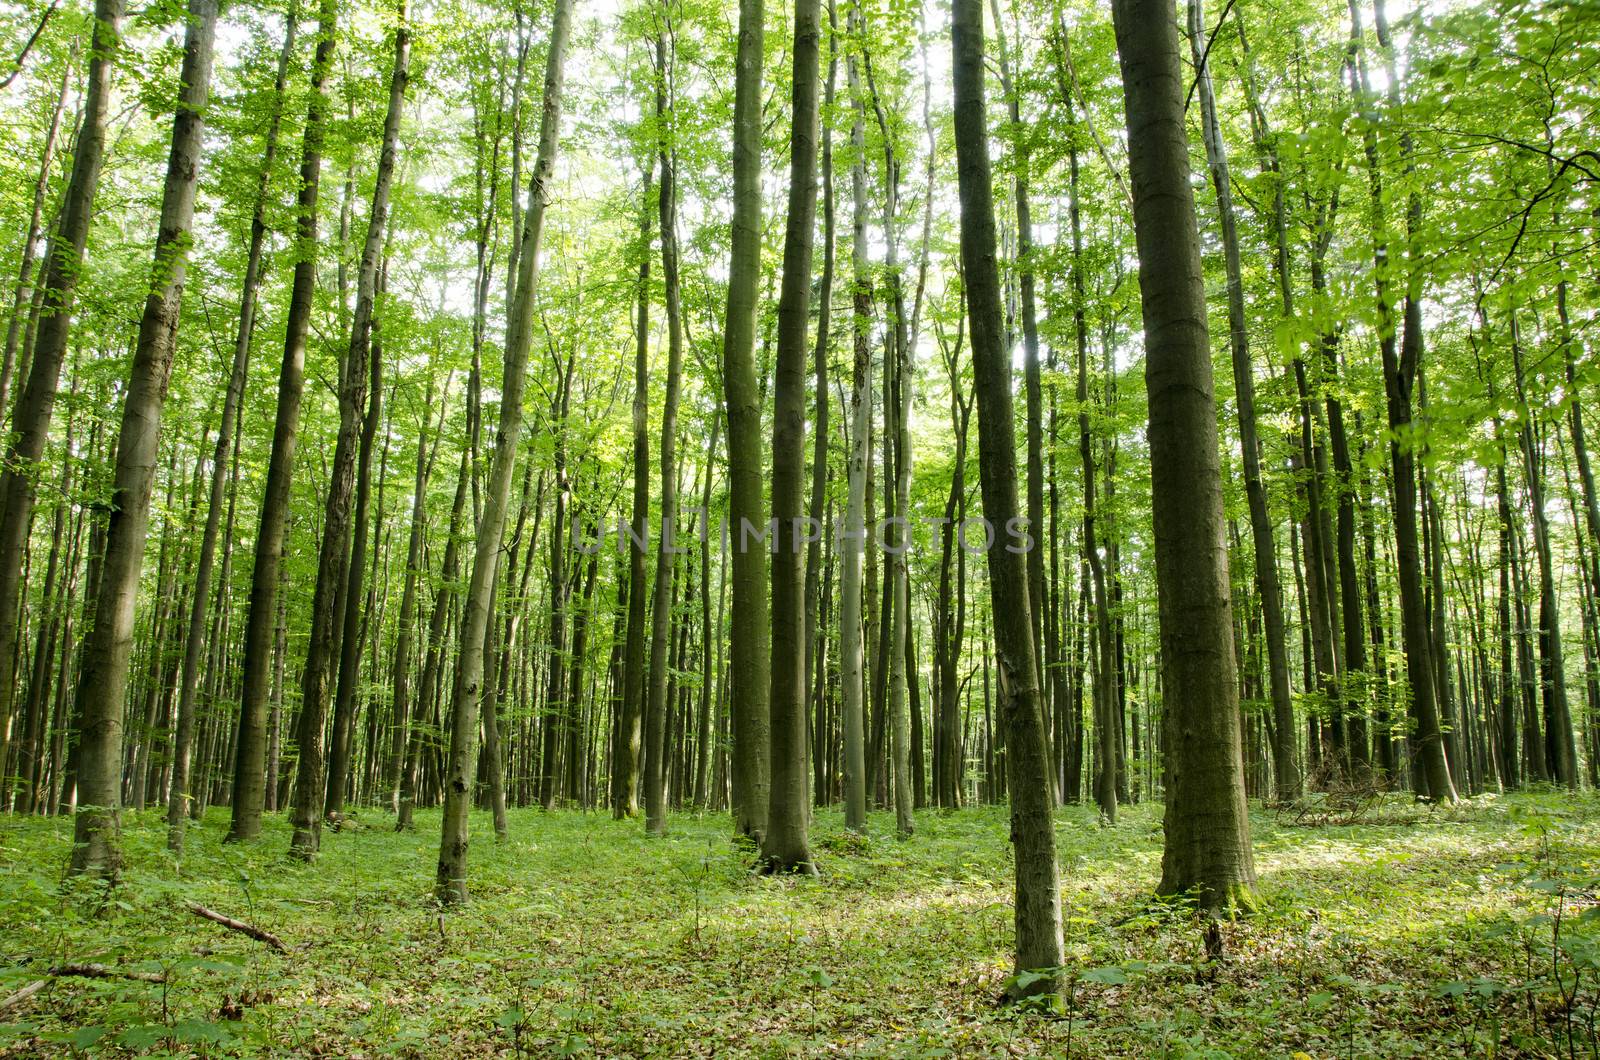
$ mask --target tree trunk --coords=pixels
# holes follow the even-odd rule
[[[619,723],[612,759],[612,806],[615,819],[634,816],[638,811],[638,782],[641,749],[642,707],[645,691],[645,624],[647,619],[645,545],[649,537],[649,455],[648,366],[650,286],[650,203],[653,165],[644,166],[640,230],[640,255],[635,332],[635,366],[632,411],[633,447],[632,460],[633,491],[630,524],[632,540],[625,545],[628,557],[626,645],[625,649]]]
[[[171,372],[187,264],[211,74],[218,9],[216,0],[190,0],[180,81],[152,271],[121,418],[102,572],[94,607],[96,616],[85,644],[77,694],[80,729],[79,795],[70,872],[114,878],[120,866],[120,803],[124,699],[155,467],[160,446],[161,418]]]
[[[871,546],[866,525],[867,453],[872,422],[871,311],[871,285],[867,254],[864,110],[856,55],[851,51],[846,56],[847,80],[853,118],[851,128],[853,366],[849,432],[850,448],[846,465],[847,497],[843,531],[840,536],[840,631],[844,809],[847,828],[864,832],[867,822],[867,789],[865,739],[865,674],[863,614],[863,554]]]
[[[268,686],[272,663],[272,642],[303,391],[305,354],[316,281],[317,208],[328,97],[327,84],[336,42],[338,5],[334,0],[321,0],[304,135],[296,213],[295,260],[270,462],[261,508],[244,639],[239,725],[235,745],[236,758],[229,840],[242,842],[259,836],[265,793],[265,763]]]
[[[817,190],[817,160],[820,35],[820,0],[795,0],[792,79],[792,124],[787,218],[778,320],[772,453],[772,636],[770,710],[771,740],[769,809],[760,857],[767,872],[816,872],[808,840],[809,814],[806,724],[804,573],[805,522],[803,465],[805,376]]]
[[[660,451],[660,532],[657,536],[653,593],[648,700],[646,704],[647,739],[644,774],[647,831],[657,836],[666,834],[666,779],[668,775],[664,737],[668,708],[668,640],[671,632],[675,555],[683,550],[674,544],[677,513],[677,415],[683,363],[683,323],[680,299],[679,256],[676,228],[677,194],[673,136],[667,126],[670,103],[667,91],[673,74],[665,31],[656,40],[656,118],[660,124],[658,151],[660,167],[659,216],[668,334],[668,361],[662,412]]]
[[[38,299],[42,310],[25,384],[17,402],[0,479],[0,767],[7,759],[22,609],[22,570],[36,495],[34,468],[44,455],[62,365],[67,348],[77,286],[83,271],[88,232],[104,155],[111,80],[120,45],[124,0],[95,0],[91,52],[81,120],[57,227],[48,244]]]
[[[1015,924],[1017,973],[1007,992],[1016,996],[1055,992],[1059,987],[1059,968],[1064,964],[1061,906],[1042,704],[1032,634],[1025,557],[999,544],[998,529],[1010,534],[1018,512],[1009,354],[1002,343],[1001,304],[984,93],[984,43],[981,0],[954,0],[952,29],[956,143],[960,197],[961,253],[973,350],[976,398],[979,415],[980,475],[984,515],[997,527],[996,544],[987,550],[997,655],[1000,666],[1001,718],[1007,733],[1011,833],[1016,867]],[[1024,982],[1022,972],[1034,972],[1038,977]]]
[[[1255,877],[1246,805],[1217,428],[1202,269],[1184,126],[1177,26],[1170,7],[1152,0],[1116,0],[1113,12],[1128,117],[1129,153],[1145,338],[1153,517],[1163,668],[1163,758],[1166,769],[1162,894],[1195,893],[1200,907],[1212,915],[1253,908]]]
[[[1229,331],[1243,467],[1254,552],[1255,580],[1260,598],[1267,653],[1269,694],[1272,703],[1274,790],[1279,801],[1291,801],[1301,793],[1301,776],[1296,757],[1295,722],[1290,686],[1281,587],[1275,538],[1262,477],[1255,407],[1253,362],[1249,344],[1239,242],[1233,205],[1230,170],[1210,73],[1203,51],[1206,41],[1201,0],[1189,0],[1188,23],[1191,50],[1199,75],[1196,82],[1202,108],[1202,127],[1211,179],[1217,199],[1226,270]],[[1283,211],[1283,194],[1280,174],[1274,198],[1280,280],[1286,317],[1292,317]],[[1276,173],[1275,160],[1268,165]]]
[[[532,176],[520,251],[516,295],[511,307],[495,451],[482,515],[477,526],[474,562],[465,600],[460,651],[453,691],[454,713],[445,787],[446,801],[436,882],[436,898],[447,904],[466,900],[467,819],[477,770],[478,707],[484,673],[484,644],[510,489],[522,426],[522,400],[534,318],[542,228],[557,151],[565,52],[570,32],[572,0],[556,0],[549,43],[538,151]]]
[[[22,246],[22,254],[11,314],[7,327],[3,357],[0,361],[0,419],[6,417],[23,325],[29,314],[28,309],[36,293],[31,286],[36,277],[35,255],[42,228],[44,212],[61,124],[73,72],[77,65],[80,39],[75,36],[72,41],[40,155],[38,176],[34,184],[29,223]]]
[[[730,631],[730,707],[732,746],[732,799],[736,832],[757,840],[765,833],[769,794],[769,672],[765,553],[759,543],[746,548],[746,527],[756,531],[763,523],[761,395],[754,358],[755,319],[760,271],[761,211],[762,76],[764,0],[740,0],[733,125],[733,209],[722,370],[728,441],[729,519],[732,536],[732,617]]]

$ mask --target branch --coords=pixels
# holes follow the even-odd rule
[[[0,82],[0,89],[8,88],[21,72],[28,56],[57,10],[61,0],[52,0],[37,26],[22,48],[14,62],[14,70]]]
[[[1235,0],[1227,0],[1216,26],[1208,36],[1200,56],[1200,60],[1195,72],[1195,78],[1191,83],[1185,97],[1184,111],[1187,111],[1200,77],[1205,74],[1209,53],[1228,16],[1234,5]]]
[[[288,953],[288,947],[278,936],[248,923],[233,918],[200,905],[192,901],[185,901],[185,906],[191,913],[264,943],[280,953]]]
[[[103,964],[83,963],[79,964],[65,964],[52,967],[45,972],[45,977],[35,980],[9,996],[0,1000],[0,1012],[6,1011],[20,1004],[39,993],[55,978],[71,977],[88,978],[117,978],[164,984],[168,980],[165,972],[142,971],[117,969]]]

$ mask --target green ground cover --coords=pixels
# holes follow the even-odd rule
[[[124,828],[130,867],[111,893],[61,881],[71,836],[71,819],[0,819],[0,999],[70,962],[92,962],[147,979],[61,977],[0,1013],[0,1055],[655,1056],[703,1055],[1054,1056],[1595,1056],[1599,981],[1600,798],[1538,795],[1477,799],[1456,810],[1428,810],[1398,799],[1373,809],[1365,823],[1306,827],[1259,809],[1253,815],[1262,912],[1223,927],[1224,958],[1207,963],[1200,925],[1181,911],[1149,902],[1160,862],[1159,808],[1135,807],[1107,829],[1084,807],[1058,813],[1071,988],[1059,1013],[997,1007],[1010,968],[1010,859],[1003,808],[919,813],[916,838],[897,842],[890,817],[875,817],[869,838],[849,835],[834,811],[817,814],[820,880],[754,877],[751,854],[728,842],[726,817],[675,816],[669,839],[647,839],[640,824],[573,812],[512,811],[509,842],[495,844],[487,817],[475,820],[471,906],[441,914],[431,899],[438,816],[420,812],[417,834],[393,834],[386,815],[366,810],[355,829],[325,836],[322,856],[309,868],[286,860],[287,822],[273,816],[259,845],[224,847],[225,810],[191,830],[187,857],[172,861],[158,814],[129,815]],[[190,900],[270,930],[288,945],[287,954],[190,914]]]

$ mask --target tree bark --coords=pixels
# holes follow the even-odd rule
[[[771,484],[774,525],[772,549],[772,634],[770,710],[771,740],[769,808],[760,859],[766,872],[816,872],[808,839],[809,814],[806,722],[804,576],[804,468],[803,464],[805,376],[817,190],[817,160],[820,35],[820,0],[795,0],[792,79],[792,122],[787,219],[778,318]]]
[[[172,367],[193,222],[206,110],[209,97],[218,9],[216,0],[189,0],[180,82],[151,277],[130,373],[117,442],[112,498],[94,620],[85,645],[77,692],[80,729],[79,794],[70,872],[113,878],[121,866],[119,801],[122,783],[123,706],[163,410]]]
[[[871,547],[865,523],[869,435],[871,431],[872,377],[870,342],[871,316],[871,284],[867,252],[864,110],[856,55],[852,49],[846,56],[847,86],[851,101],[852,277],[853,372],[850,405],[850,449],[846,465],[847,499],[840,545],[842,729],[845,826],[861,833],[867,826],[867,787],[865,741],[865,672],[863,616],[863,553]],[[854,23],[854,8],[848,17]]]
[[[478,709],[484,672],[484,642],[492,606],[491,594],[500,553],[510,486],[522,429],[522,399],[536,303],[540,243],[558,143],[565,53],[570,33],[573,0],[556,0],[549,43],[539,141],[522,235],[516,296],[511,307],[495,452],[476,536],[475,555],[463,613],[461,645],[453,691],[454,708],[435,894],[443,904],[459,903],[466,900],[467,819],[477,770]]]
[[[624,544],[628,557],[626,646],[624,650],[620,717],[612,759],[612,814],[617,820],[637,815],[643,709],[646,677],[645,626],[647,618],[645,544],[649,539],[649,443],[648,374],[650,283],[650,200],[654,165],[644,165],[640,236],[640,254],[635,331],[635,363],[632,414],[633,447],[632,454],[633,491],[630,524],[632,540]]]
[[[251,840],[259,835],[265,795],[265,763],[268,686],[272,663],[272,642],[304,384],[304,362],[315,290],[318,207],[329,78],[336,41],[338,9],[337,0],[321,0],[303,144],[296,212],[295,263],[287,321],[271,455],[261,509],[244,638],[239,724],[235,745],[236,756],[229,841]]]
[[[44,453],[72,320],[76,289],[84,268],[88,231],[104,155],[111,80],[120,47],[124,0],[95,0],[91,48],[82,115],[58,225],[45,251],[44,274],[37,297],[41,314],[24,387],[17,402],[0,479],[0,766],[7,759],[21,620],[23,564],[36,496],[38,465]]]
[[[732,536],[732,617],[730,631],[730,710],[732,745],[732,800],[736,833],[759,841],[766,828],[770,781],[769,642],[765,555],[758,542],[747,548],[746,527],[758,532],[763,523],[761,395],[754,358],[755,320],[760,273],[763,20],[765,0],[740,0],[733,124],[733,208],[729,278],[723,340],[722,377],[727,419],[730,529]]]
[[[1201,261],[1184,123],[1178,29],[1170,7],[1155,0],[1115,0],[1113,12],[1128,120],[1129,154],[1145,336],[1153,515],[1163,680],[1163,748],[1166,771],[1162,895],[1194,893],[1201,909],[1212,915],[1253,908],[1255,879],[1246,805],[1217,426]]]
[[[1011,833],[1016,867],[1015,921],[1017,974],[1007,992],[1015,996],[1056,992],[1064,959],[1059,877],[1052,817],[1053,803],[1028,599],[1028,576],[1024,557],[1000,544],[1002,532],[1009,534],[1018,512],[1009,355],[1002,341],[1001,304],[984,93],[984,41],[981,0],[954,0],[952,30],[956,144],[960,199],[961,253],[972,342],[979,427],[980,475],[984,514],[996,527],[996,544],[987,551],[997,659],[1000,667],[1001,718],[1007,733]]]
[[[669,88],[673,74],[665,31],[656,40],[656,118],[660,125],[658,151],[660,168],[659,217],[668,335],[668,361],[662,412],[660,450],[660,532],[656,540],[655,575],[653,591],[649,694],[646,706],[647,740],[644,775],[647,832],[663,836],[666,831],[666,746],[664,742],[667,709],[668,641],[671,631],[675,556],[681,549],[674,544],[677,513],[677,419],[684,346],[676,224],[677,196],[673,138],[666,126],[670,112]]]

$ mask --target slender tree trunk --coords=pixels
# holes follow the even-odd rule
[[[516,295],[511,308],[495,451],[482,515],[477,526],[474,563],[465,601],[460,650],[453,691],[454,713],[445,788],[446,799],[435,892],[440,902],[453,903],[466,900],[467,821],[477,766],[478,709],[484,672],[484,644],[492,603],[490,597],[500,553],[510,486],[522,429],[522,401],[537,291],[539,250],[558,142],[564,61],[570,30],[573,0],[556,0],[549,40],[539,144],[523,228]]]
[[[1412,748],[1424,794],[1436,801],[1455,802],[1457,797],[1446,757],[1440,728],[1430,645],[1431,632],[1423,596],[1418,527],[1415,455],[1411,448],[1412,393],[1423,350],[1421,288],[1423,277],[1408,254],[1405,263],[1406,284],[1398,345],[1388,280],[1389,257],[1376,136],[1372,123],[1364,134],[1375,236],[1374,251],[1378,306],[1380,350],[1383,362],[1393,484],[1396,557],[1407,673],[1412,693],[1413,733]],[[1352,35],[1361,73],[1355,85],[1362,110],[1369,115],[1371,94],[1361,47],[1359,0],[1351,0]],[[1411,237],[1420,223],[1422,206],[1418,191],[1408,194],[1406,217],[1407,237]],[[1375,17],[1379,46],[1393,58],[1382,0],[1375,0]],[[1410,134],[1400,134],[1400,150],[1407,172],[1412,169]],[[1391,74],[1391,92],[1398,93],[1396,78]]]
[[[451,614],[459,568],[461,528],[471,474],[469,449],[463,446],[458,470],[456,487],[445,538],[439,585],[435,592],[417,700],[420,724],[412,723],[401,771],[396,831],[410,831],[413,827],[413,814],[420,790],[424,748],[424,736],[428,728],[428,719],[434,718],[446,628]]]
[[[145,304],[121,418],[102,572],[94,605],[96,616],[85,645],[77,695],[80,730],[79,795],[70,873],[115,877],[121,864],[119,803],[122,780],[123,706],[163,410],[173,359],[189,250],[218,15],[217,0],[190,0],[180,81],[149,294]]]
[[[1276,543],[1262,476],[1255,407],[1253,362],[1249,344],[1239,241],[1233,205],[1230,170],[1209,69],[1206,61],[1203,7],[1200,0],[1189,0],[1188,25],[1192,57],[1200,73],[1196,82],[1202,107],[1202,125],[1210,174],[1217,200],[1226,269],[1229,331],[1244,476],[1254,551],[1255,580],[1260,598],[1267,652],[1269,693],[1272,705],[1275,794],[1280,801],[1292,800],[1300,794],[1302,777],[1296,760],[1295,721],[1289,681],[1288,659]],[[1281,176],[1274,197],[1278,242],[1278,268],[1286,316],[1292,316]],[[1268,164],[1276,172],[1276,160]]]
[[[1011,833],[1015,859],[1016,971],[1039,973],[1030,983],[1014,978],[1007,992],[1015,996],[1055,992],[1059,987],[1058,971],[1064,962],[1059,873],[1056,857],[1048,757],[1028,598],[1028,576],[1025,558],[1001,545],[1001,533],[1010,534],[1018,512],[1009,354],[1002,344],[1001,305],[984,94],[984,41],[981,0],[954,0],[952,33],[956,144],[960,197],[961,253],[972,342],[979,425],[980,473],[984,514],[997,528],[996,545],[987,550],[997,655],[1000,666],[1001,717],[1007,732]]]
[[[1554,780],[1576,790],[1579,780],[1573,727],[1565,680],[1565,667],[1548,516],[1545,501],[1545,471],[1530,416],[1525,416],[1519,430],[1539,577],[1539,677],[1545,717],[1547,752]],[[1510,322],[1510,337],[1519,404],[1532,414],[1527,392],[1517,316],[1513,310]]]
[[[805,678],[804,546],[803,467],[805,375],[817,191],[817,159],[820,34],[820,0],[795,0],[792,79],[792,125],[787,219],[778,321],[772,453],[772,503],[774,522],[772,554],[772,635],[770,711],[771,741],[769,812],[760,858],[767,872],[816,872],[808,839],[809,816]]]
[[[273,107],[264,138],[262,162],[258,177],[233,356],[213,458],[206,519],[195,570],[179,688],[173,775],[168,808],[168,846],[175,854],[183,851],[185,821],[189,812],[192,747],[198,686],[208,618],[211,578],[230,474],[230,464],[247,375],[261,275],[266,232],[265,214],[274,159],[277,151],[285,91],[297,33],[298,4],[294,4],[288,14],[273,87]]]
[[[67,349],[77,285],[83,272],[88,232],[104,155],[112,75],[121,44],[123,0],[95,0],[91,52],[81,120],[57,227],[48,244],[38,298],[41,314],[24,387],[17,402],[0,479],[0,768],[7,761],[21,620],[23,564],[36,496],[35,467],[44,455],[62,365]]]
[[[239,726],[235,743],[236,758],[229,840],[250,840],[259,835],[265,795],[265,763],[268,686],[272,663],[272,640],[286,530],[304,384],[304,362],[316,283],[317,207],[321,173],[329,78],[336,41],[338,9],[337,0],[321,0],[301,163],[296,215],[295,263],[287,321],[271,455],[261,509],[244,640]]]
[[[671,630],[675,556],[681,549],[674,544],[677,513],[677,417],[684,347],[676,225],[677,195],[673,138],[665,123],[669,122],[669,90],[673,73],[665,31],[656,42],[656,117],[662,125],[658,154],[660,167],[659,217],[668,332],[668,362],[662,413],[660,449],[660,532],[657,538],[653,592],[648,701],[646,705],[647,739],[644,774],[647,831],[662,836],[666,831],[667,746],[664,739],[668,708],[668,642]]]
[[[647,618],[645,545],[650,533],[648,369],[650,288],[650,209],[653,164],[644,166],[640,230],[640,254],[635,331],[635,365],[632,416],[633,435],[631,541],[618,546],[626,548],[628,557],[626,648],[623,661],[623,685],[619,723],[612,761],[612,814],[617,820],[638,814],[638,784],[646,674],[645,625]]]
[[[36,277],[35,256],[43,225],[43,218],[61,125],[72,74],[77,65],[80,40],[74,36],[62,75],[40,156],[39,171],[34,184],[29,223],[22,246],[22,254],[11,314],[7,327],[3,358],[0,362],[0,419],[6,418],[18,350],[24,322],[29,316],[28,308],[36,293],[31,286]]]
[[[824,121],[821,125],[821,172],[823,227],[823,259],[818,301],[817,333],[813,350],[815,409],[808,517],[812,533],[807,552],[804,589],[805,681],[810,716],[821,721],[826,685],[817,671],[821,669],[826,639],[821,633],[821,606],[819,598],[824,590],[823,522],[827,509],[829,412],[828,363],[831,350],[831,307],[835,270],[835,236],[836,232],[831,127]],[[824,114],[833,112],[837,71],[837,23],[834,4],[829,2],[828,64],[822,105]],[[812,757],[816,778],[813,784],[814,797],[821,798],[826,755],[818,743],[822,736],[820,723],[813,728]]]
[[[847,81],[853,117],[851,129],[853,365],[849,434],[850,446],[846,467],[847,497],[843,532],[840,537],[842,730],[845,826],[859,832],[867,825],[867,788],[865,742],[865,674],[863,612],[863,554],[871,545],[865,523],[869,436],[871,431],[872,377],[870,342],[871,316],[871,287],[867,251],[864,110],[856,56],[853,51],[846,54]]]
[[[727,418],[730,531],[734,538],[732,553],[732,617],[730,631],[730,710],[732,745],[732,799],[736,832],[759,841],[766,828],[770,781],[769,767],[770,739],[768,632],[765,554],[758,541],[747,547],[746,527],[757,532],[763,523],[761,392],[754,357],[755,319],[760,271],[761,203],[762,83],[764,0],[740,0],[733,124],[733,213],[722,365],[723,391]]]
[[[1199,244],[1184,128],[1178,28],[1170,7],[1155,0],[1116,0],[1113,11],[1128,119],[1129,154],[1145,336],[1156,567],[1163,668],[1163,758],[1166,768],[1165,840],[1161,894],[1195,893],[1200,907],[1213,915],[1253,907],[1255,878],[1245,795],[1217,426]]]
[[[382,785],[392,811],[398,814],[400,777],[406,758],[412,719],[411,677],[414,663],[412,645],[418,608],[418,585],[423,569],[423,535],[427,519],[426,504],[429,480],[443,430],[443,407],[448,404],[448,381],[441,402],[441,421],[430,449],[428,423],[434,404],[434,377],[430,370],[419,423],[415,475],[405,574],[391,670],[391,720],[390,745],[385,762]]]

